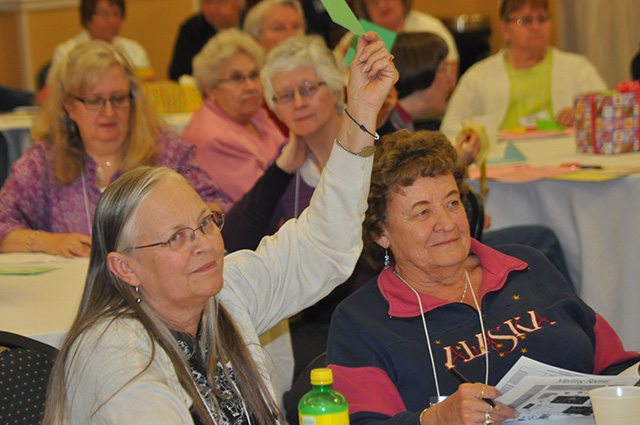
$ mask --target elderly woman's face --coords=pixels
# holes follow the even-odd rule
[[[248,123],[263,103],[263,89],[260,81],[258,64],[249,56],[243,53],[238,53],[230,58],[220,71],[217,86],[205,88],[206,95],[213,100],[219,108],[233,119],[243,125]]]
[[[366,9],[373,23],[389,30],[399,32],[403,30],[405,15],[403,1],[401,0],[364,0]]]
[[[532,8],[531,4],[526,4],[523,8],[511,14],[510,18],[506,21],[501,21],[501,29],[503,34],[511,49],[516,49],[528,51],[534,51],[546,48],[549,45],[551,36],[551,25],[548,11],[541,7]]]
[[[131,104],[129,96],[131,92],[129,78],[119,66],[115,65],[106,70],[94,86],[87,88],[80,93],[71,93],[72,96],[78,96],[65,101],[65,107],[70,118],[76,123],[86,151],[91,155],[107,155],[119,153],[124,143],[128,133]],[[90,105],[93,101],[101,99],[106,100],[104,106],[94,109]],[[85,103],[78,99],[84,99]]]
[[[108,42],[112,41],[114,37],[118,35],[122,21],[122,15],[120,9],[117,5],[111,3],[107,0],[99,0],[96,5],[96,8],[93,16],[90,21],[86,22],[86,27],[91,39],[98,40],[103,40]]]
[[[303,19],[293,7],[285,5],[275,5],[264,15],[262,30],[260,37],[260,44],[266,54],[278,44],[282,41],[290,37],[298,35],[304,35],[304,28]]]
[[[470,249],[470,231],[464,206],[460,198],[460,194],[452,173],[434,177],[418,177],[411,186],[400,188],[399,192],[392,192],[387,208],[387,219],[383,229],[383,234],[375,241],[384,248],[389,248],[393,253],[398,271],[403,277],[420,273],[430,276],[437,275],[447,268],[461,265],[467,257]]]
[[[196,230],[194,241],[188,241],[184,250],[178,252],[168,245],[163,245],[135,250],[134,254],[128,255],[128,263],[131,273],[128,284],[139,285],[141,298],[166,319],[174,318],[184,312],[201,311],[208,298],[216,294],[222,289],[223,283],[222,275],[224,247],[222,238],[219,232],[212,236],[206,236],[200,231]],[[164,178],[153,190],[141,204],[137,213],[133,218],[133,228],[138,232],[133,246],[140,246],[166,241],[178,230],[184,228],[196,229],[211,211],[208,207],[187,183],[176,178]]]
[[[237,26],[240,22],[240,5],[238,0],[201,0],[201,10],[207,22],[218,30],[230,28]]]
[[[293,93],[293,98],[288,101],[280,101],[275,104],[275,111],[277,115],[285,124],[292,133],[303,137],[313,135],[324,127],[333,118],[337,116],[335,107],[339,97],[337,93],[332,93],[313,68],[309,67],[302,67],[294,70],[281,72],[275,75],[271,81],[276,97],[280,97],[287,93]]]

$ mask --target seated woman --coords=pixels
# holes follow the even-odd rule
[[[262,49],[250,36],[234,28],[222,31],[208,42],[193,61],[193,75],[205,99],[202,105],[193,115],[182,134],[185,140],[196,146],[196,157],[201,165],[208,173],[234,201],[238,199],[249,190],[277,155],[285,140],[283,135],[262,106],[263,90],[259,77],[263,59]]]
[[[563,52],[550,46],[551,24],[547,0],[503,0],[500,9],[500,28],[507,44],[507,48],[471,67],[462,77],[451,98],[440,129],[448,136],[457,135],[464,120],[475,116],[495,115],[500,129],[535,126],[538,119],[555,119],[559,124],[573,126],[573,101],[576,94],[606,89],[606,85],[592,64],[583,56]]]
[[[500,393],[493,387],[522,355],[556,366],[584,373],[615,374],[640,361],[639,353],[624,351],[620,340],[611,327],[576,295],[571,286],[551,263],[537,251],[522,245],[504,245],[493,249],[471,238],[462,200],[466,194],[465,168],[454,149],[442,133],[400,131],[380,139],[375,157],[368,208],[363,226],[364,255],[380,274],[339,305],[332,320],[328,346],[327,361],[334,374],[334,388],[349,399],[351,423],[438,424],[469,423],[498,423],[518,415],[512,408],[496,402],[499,409],[492,409],[482,398],[495,399]],[[475,383],[462,385],[444,369],[447,362]],[[430,397],[449,396],[446,400],[429,408]]]
[[[120,27],[125,17],[125,0],[82,0],[79,7],[81,22],[85,30],[75,37],[60,44],[54,50],[51,69],[61,62],[68,53],[79,44],[92,40],[102,40],[116,45],[123,53],[134,69],[142,69],[151,67],[148,55],[143,46],[136,41],[119,36]]]
[[[282,319],[321,298],[349,275],[359,254],[362,234],[357,230],[365,210],[372,158],[363,158],[349,153],[373,149],[373,138],[346,118],[336,134],[344,147],[335,146],[310,208],[298,220],[285,223],[276,238],[267,238],[255,252],[242,251],[223,258],[225,246],[220,235],[224,214],[211,211],[184,179],[168,169],[137,168],[107,187],[96,208],[93,245],[84,296],[76,319],[60,351],[51,376],[44,424],[130,423],[133,417],[140,424],[195,424],[233,423],[276,424],[283,420],[271,391],[264,355],[258,344],[258,336]],[[357,107],[357,116],[366,127],[374,125],[377,112],[397,76],[388,51],[375,33],[366,33],[357,46],[359,60],[354,62],[349,96]]]
[[[230,207],[231,201],[198,165],[194,155],[194,148],[180,139],[178,135],[166,129],[160,119],[148,106],[142,92],[140,82],[126,58],[114,45],[103,41],[93,41],[76,46],[54,70],[51,80],[51,91],[33,125],[32,136],[36,141],[13,166],[11,173],[0,192],[0,252],[42,252],[70,257],[75,256],[88,256],[91,243],[91,226],[95,206],[102,191],[122,173],[141,165],[167,166],[182,174],[205,201],[215,203],[225,211]]]

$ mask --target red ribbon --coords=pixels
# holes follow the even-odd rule
[[[625,81],[618,83],[616,87],[616,91],[621,93],[636,92],[640,92],[640,81],[636,80],[634,81]]]

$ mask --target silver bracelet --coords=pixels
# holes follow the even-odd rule
[[[28,238],[27,245],[28,252],[34,252],[32,248],[32,246],[34,239],[42,232],[39,230],[34,230],[29,236]]]
[[[338,145],[343,149],[349,153],[356,156],[364,157],[368,157],[374,154],[377,150],[375,146],[370,145],[363,148],[358,152],[354,152],[350,150],[340,142],[340,141],[336,136],[335,140]]]

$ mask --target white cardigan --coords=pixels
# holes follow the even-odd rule
[[[510,82],[504,59],[505,50],[501,50],[496,54],[475,64],[463,74],[450,100],[440,129],[453,141],[461,128],[464,120],[472,117],[484,115],[495,115],[498,125],[501,124],[507,111],[510,93]],[[558,114],[560,110],[572,106],[575,95],[586,92],[605,90],[607,86],[596,69],[585,57],[576,54],[563,52],[550,46],[548,51],[552,53],[551,90],[551,97],[554,116]]]
[[[315,303],[351,275],[362,248],[361,227],[367,203],[373,157],[363,158],[355,156],[335,146],[309,206],[297,220],[287,221],[275,235],[264,238],[255,251],[238,251],[225,257],[223,289],[217,296],[235,320],[264,379],[270,389],[269,372],[265,366],[265,357],[257,337],[280,321]],[[166,353],[156,345],[155,357],[150,366],[141,373],[149,360],[152,346],[141,324],[133,319],[120,319],[108,325],[104,322],[86,333],[74,344],[67,362],[68,398],[71,404],[70,424],[193,424],[189,408],[192,402],[180,385]]]

